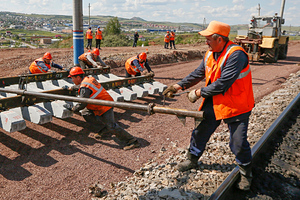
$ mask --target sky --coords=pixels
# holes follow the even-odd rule
[[[282,0],[198,0],[82,0],[83,16],[89,16],[89,3],[90,5],[90,15],[116,16],[117,17],[126,18],[139,17],[148,21],[182,23],[190,23],[207,24],[213,20],[221,21],[230,25],[245,24],[249,24],[252,15],[258,15],[258,4],[260,4],[260,15],[273,15],[276,13],[280,14]],[[0,11],[5,11],[29,14],[33,13],[38,14],[42,14],[73,15],[73,0],[1,0],[1,4]],[[300,16],[298,12],[300,11],[300,0],[286,0],[284,14],[285,22],[284,26],[300,26]]]

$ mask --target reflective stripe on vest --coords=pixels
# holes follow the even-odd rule
[[[46,73],[48,72],[44,70],[41,66],[37,65],[37,62],[41,61],[45,63],[45,65],[49,68],[47,69],[51,69],[51,61],[50,64],[46,64],[43,59],[44,58],[40,58],[36,59],[30,66],[29,69],[32,74],[41,73]]]
[[[103,88],[102,84],[100,88],[98,88],[94,85],[88,82],[82,82],[82,84],[85,84],[91,87],[98,92],[94,92],[96,93],[92,96],[90,98],[94,99],[102,92]]]
[[[230,51],[232,47],[237,46],[239,45],[234,44],[230,44],[232,45],[228,45],[227,49],[226,47],[226,52],[221,63],[221,66],[220,67],[222,72],[222,68],[223,69],[226,58]],[[247,71],[243,72],[240,73],[237,79],[239,79],[243,78],[247,76],[251,70],[250,71],[250,66],[249,69]],[[209,57],[213,52],[211,51],[210,50],[207,54],[206,58],[205,56],[205,62],[204,60],[205,67],[207,62],[207,61]]]

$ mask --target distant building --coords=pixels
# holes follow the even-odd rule
[[[40,44],[51,44],[52,43],[52,39],[50,38],[41,38],[40,40]]]
[[[13,29],[22,29],[25,28],[21,25],[10,25],[10,28]]]

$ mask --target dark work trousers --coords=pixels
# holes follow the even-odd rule
[[[170,46],[171,50],[173,45],[174,49],[176,49],[175,44],[175,40],[170,40]]]
[[[205,119],[193,130],[190,142],[190,153],[199,157],[203,154],[206,144],[209,140],[210,137],[214,132],[221,122],[221,120],[216,120],[213,108],[212,98],[206,99],[201,111],[204,111]],[[245,118],[247,119],[242,119],[239,121],[232,122],[227,124],[230,132],[230,140],[229,145],[231,150],[236,157],[236,162],[239,164],[246,164],[250,163],[252,159],[250,146],[247,140],[247,131],[248,127],[249,117]]]
[[[108,129],[110,133],[116,136],[120,142],[124,143],[128,143],[131,140],[135,138],[116,123],[114,119],[114,113],[112,108],[100,116],[95,116],[93,112],[89,110],[85,109],[85,112],[82,112],[82,115],[85,120],[92,126],[92,128],[99,132],[100,131],[104,128],[104,126]]]
[[[126,78],[131,77],[133,76],[126,71],[128,70],[125,70],[126,74]],[[141,73],[137,72],[139,73],[136,73],[135,78],[137,76],[141,76]]]
[[[92,39],[87,39],[88,42],[86,48],[88,49],[92,49]]]
[[[101,45],[101,39],[96,39],[96,48],[101,49],[100,47]]]
[[[137,40],[134,40],[133,45],[133,47],[136,47],[137,45]]]
[[[169,46],[169,42],[165,42],[165,44],[164,48],[168,49]]]

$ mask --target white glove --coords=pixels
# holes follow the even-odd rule
[[[200,97],[201,96],[197,96],[196,93],[196,89],[194,89],[190,91],[187,96],[189,100],[191,103],[195,103]]]

